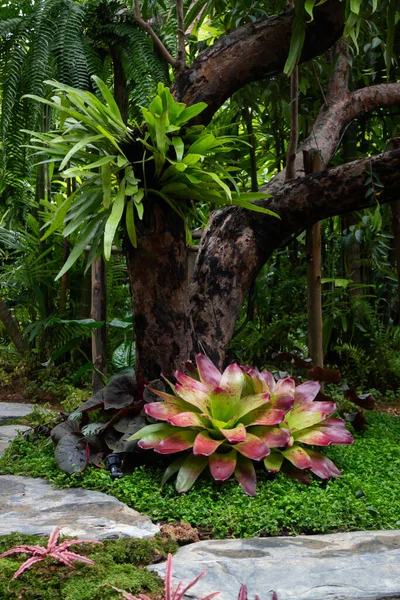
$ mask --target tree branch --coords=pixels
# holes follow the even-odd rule
[[[283,14],[245,25],[228,35],[221,38],[209,48],[200,54],[190,66],[179,74],[173,87],[176,99],[189,105],[203,100],[209,106],[201,115],[201,123],[206,124],[227,98],[246,84],[282,72],[289,52],[294,12],[290,10]],[[300,62],[307,61],[329,49],[341,37],[343,30],[343,3],[338,0],[329,0],[315,9],[313,21],[308,24],[306,38]]]
[[[149,34],[162,57],[166,62],[170,64],[174,69],[178,70],[180,65],[179,61],[172,57],[172,56],[152,28],[141,16],[139,0],[134,0],[134,17],[137,24],[145,31]]]
[[[221,365],[234,329],[235,323],[250,285],[271,253],[294,235],[318,221],[331,216],[364,208],[370,206],[371,198],[365,198],[365,180],[372,169],[380,178],[384,186],[379,198],[380,203],[392,202],[400,197],[400,150],[350,163],[299,179],[289,181],[274,193],[273,197],[258,203],[280,214],[280,219],[236,207],[230,207],[214,212],[200,244],[199,254],[191,288],[192,316],[193,327],[198,341],[213,361]]]

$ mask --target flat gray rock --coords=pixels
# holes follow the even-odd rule
[[[0,428],[0,456],[3,454],[8,445],[16,436],[20,432],[22,433],[27,430],[32,429],[28,426],[18,425],[2,425]]]
[[[24,417],[33,412],[33,404],[11,403],[0,402],[0,425],[8,421]],[[0,397],[1,400],[1,394]]]
[[[257,539],[204,541],[180,548],[174,559],[174,585],[183,578],[187,583],[206,569],[207,573],[184,598],[198,599],[214,591],[220,591],[219,600],[237,600],[241,584],[247,584],[249,600],[254,600],[256,594],[263,600],[271,600],[273,589],[281,600],[389,600],[400,599],[400,531],[369,531],[327,535],[263,538]],[[163,576],[165,568],[164,564],[149,567]]]
[[[125,537],[138,538],[148,538],[153,536],[159,531],[159,527],[151,522],[149,518],[128,507],[113,497],[102,493],[77,488],[73,489],[54,489],[51,484],[41,479],[28,478],[20,476],[0,476],[0,535],[16,532],[35,535],[49,535],[54,527],[58,527],[64,535],[90,539],[116,539]]]

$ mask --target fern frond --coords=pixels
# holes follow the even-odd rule
[[[82,23],[84,16],[84,11],[83,7],[72,2],[65,2],[61,9],[60,13],[57,20],[57,31],[50,50],[55,54],[57,76],[58,80],[66,84],[82,89],[87,89],[89,84],[88,73],[88,67],[85,52],[82,43]]]

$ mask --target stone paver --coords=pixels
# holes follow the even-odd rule
[[[205,541],[182,547],[174,557],[174,584],[183,578],[187,583],[204,570],[208,573],[191,589],[187,598],[198,599],[214,591],[220,591],[219,600],[237,600],[241,583],[247,585],[249,600],[254,600],[256,594],[263,600],[272,599],[272,589],[278,594],[278,600],[388,600],[400,599],[400,531],[372,531],[325,535],[234,540],[219,540]],[[163,576],[166,568],[164,564],[149,567]]]
[[[8,421],[21,418],[26,416],[33,411],[34,405],[30,404],[14,403],[10,403],[0,402],[0,425],[4,424]]]
[[[8,445],[16,436],[20,432],[22,433],[27,430],[32,429],[28,426],[18,425],[2,425],[0,428],[0,456],[3,455]]]
[[[59,527],[64,535],[92,539],[115,539],[124,537],[143,538],[150,538],[159,531],[159,527],[151,522],[149,518],[128,507],[113,497],[100,492],[95,492],[79,488],[71,489],[54,489],[51,484],[43,480],[16,476],[0,476],[0,535],[18,532],[35,535],[49,535],[54,527]]]

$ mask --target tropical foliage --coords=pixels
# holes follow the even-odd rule
[[[76,191],[69,195],[46,225],[48,229],[42,240],[56,231],[64,221],[68,223],[62,234],[66,237],[77,231],[75,246],[57,277],[61,277],[78,259],[87,245],[92,245],[87,259],[89,265],[98,252],[100,241],[104,236],[104,256],[109,261],[113,241],[122,218],[131,244],[136,247],[135,212],[139,220],[143,218],[144,204],[153,193],[169,203],[180,218],[185,219],[187,201],[194,214],[193,203],[203,201],[217,207],[229,203],[245,207],[251,210],[272,214],[269,210],[257,206],[248,201],[264,198],[266,194],[240,193],[239,188],[234,193],[215,171],[220,170],[231,182],[236,183],[223,166],[219,166],[216,153],[229,153],[235,140],[231,137],[216,137],[202,126],[187,127],[189,122],[206,108],[205,102],[188,107],[174,100],[168,88],[159,83],[157,94],[148,108],[142,108],[144,123],[134,131],[124,124],[119,108],[107,86],[98,77],[92,76],[103,98],[102,103],[92,93],[72,88],[56,82],[48,82],[60,94],[49,100],[30,95],[30,99],[35,99],[60,112],[59,132],[33,133],[30,146],[41,156],[51,155],[50,161],[59,163],[59,169],[65,178],[77,178],[80,184]],[[175,156],[170,157],[173,148]]]
[[[268,472],[278,472],[285,458],[290,463],[286,472],[304,481],[302,470],[307,469],[322,478],[339,477],[340,473],[331,460],[312,450],[306,450],[300,444],[327,446],[333,444],[353,444],[352,436],[345,428],[345,422],[340,419],[328,418],[337,408],[332,401],[313,401],[321,388],[317,382],[306,382],[295,388],[294,380],[289,377],[276,382],[272,374],[266,371],[260,372],[250,368],[243,369],[235,363],[228,366],[222,375],[206,356],[199,354],[197,358],[198,379],[179,372],[175,374],[178,383],[173,386],[174,395],[152,389],[163,401],[145,405],[145,411],[150,416],[168,423],[164,424],[156,423],[141,429],[129,439],[139,439],[139,448],[152,449],[161,454],[169,454],[190,449],[194,453],[179,458],[168,467],[164,477],[164,482],[178,470],[176,488],[178,492],[188,491],[207,465],[214,480],[223,481],[234,475],[247,494],[254,495],[256,488],[256,474],[252,460],[263,461]]]

